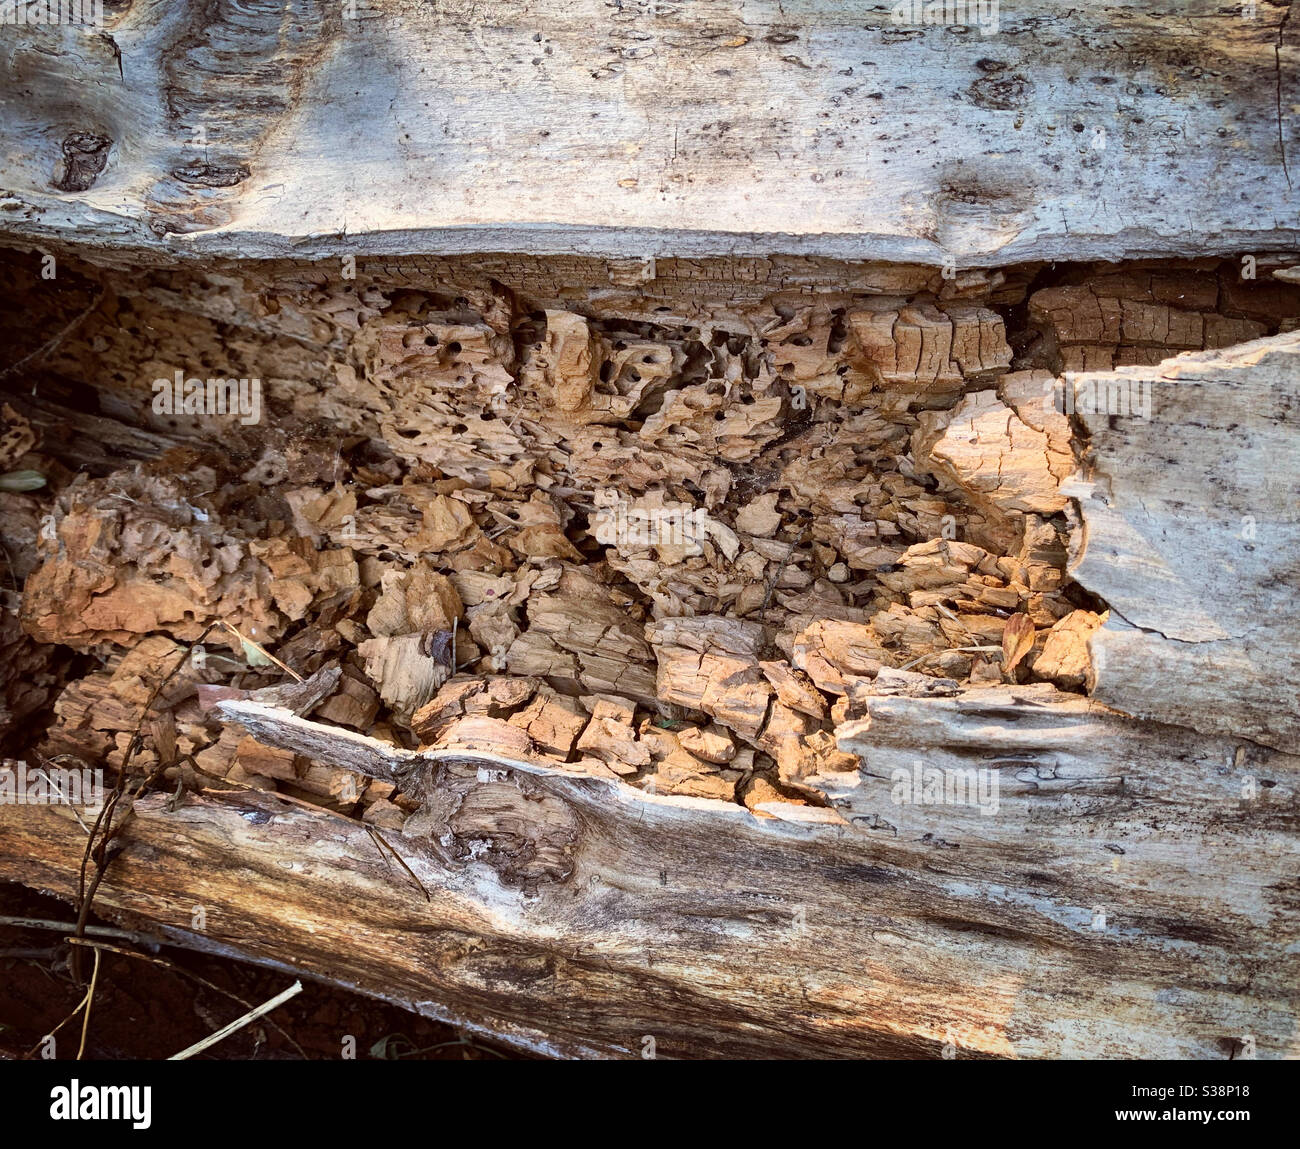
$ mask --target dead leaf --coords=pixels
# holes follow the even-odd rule
[[[1010,674],[1029,652],[1032,648],[1036,631],[1033,621],[1026,614],[1018,613],[1007,619],[1002,638],[1003,660],[1003,673]]]

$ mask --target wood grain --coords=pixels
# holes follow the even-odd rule
[[[174,255],[310,256],[520,251],[636,257],[782,253],[979,266],[1043,259],[1207,254],[1295,245],[1300,163],[1296,25],[1284,4],[1261,0],[1252,19],[1216,0],[1185,0],[1175,13],[1157,1],[1068,7],[1046,0],[1001,4],[996,34],[961,25],[897,25],[887,3],[865,6],[815,0],[794,7],[771,0],[563,0],[517,2],[358,0],[354,20],[336,0],[255,1],[197,7],[135,2],[111,14],[105,36],[79,28],[6,28],[6,227],[27,239],[164,250]],[[1177,198],[1185,188],[1198,188],[1195,206]]]
[[[406,876],[386,866],[362,826],[286,807],[270,794],[188,798],[173,812],[163,796],[144,800],[99,900],[115,916],[207,950],[230,951],[344,984],[557,1056],[640,1057],[646,1036],[654,1036],[659,1056],[937,1057],[948,1040],[962,1057],[1228,1057],[1248,1033],[1262,1057],[1295,1056],[1296,971],[1283,922],[1295,920],[1295,759],[1272,754],[1257,767],[1279,783],[1254,803],[1233,800],[1234,777],[1216,777],[1227,744],[1188,749],[1187,734],[1135,722],[1079,700],[1054,705],[996,690],[967,700],[874,703],[863,789],[893,762],[908,762],[918,738],[937,746],[940,763],[985,763],[1018,780],[998,815],[850,800],[839,812],[788,806],[763,819],[722,801],[649,796],[615,782],[482,752],[401,753],[253,702],[222,703],[263,741],[377,773],[419,771],[425,780],[423,812],[390,839],[431,895],[427,902]],[[19,807],[7,813],[0,876],[68,894],[84,838],[68,810]],[[865,809],[888,810],[894,829],[863,824]],[[194,905],[206,907],[209,933],[198,936],[190,925]]]

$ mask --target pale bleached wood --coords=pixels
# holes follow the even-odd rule
[[[1219,351],[1183,355],[1157,366],[1074,376],[1075,407],[1090,433],[1096,473],[1065,488],[1078,499],[1084,526],[1072,575],[1110,605],[1110,620],[1091,639],[1093,696],[1127,712],[1216,734],[1234,735],[1290,750],[1300,729],[1300,635],[1295,620],[1300,588],[1300,459],[1293,416],[1300,399],[1300,333],[1293,332]],[[1084,413],[1084,404],[1101,403],[1097,413]]]
[[[960,851],[961,864],[1002,868],[1008,897],[1049,905],[1053,888],[1076,883],[1075,896],[1090,889],[1094,906],[1110,907],[1110,917],[1148,916],[1136,908],[1132,886],[1139,881],[1145,897],[1164,899],[1208,923],[1225,923],[1244,915],[1261,921],[1290,913],[1290,899],[1273,888],[1278,874],[1293,867],[1300,758],[1236,739],[1206,737],[1181,727],[1139,722],[1092,700],[1042,685],[967,690],[948,697],[868,696],[861,701],[866,715],[838,729],[839,745],[862,755],[861,770],[807,779],[829,795],[836,810],[866,832],[923,852]],[[898,803],[894,787],[910,781],[917,767],[942,771],[991,771],[997,775],[996,792],[985,802]],[[1159,809],[1162,816],[1152,825],[1140,812]],[[1032,826],[1032,835],[1015,836]]]
[[[1021,260],[1215,253],[1294,245],[1297,239],[1296,27],[1285,4],[1231,5],[1214,0],[1063,6],[1052,0],[1000,4],[995,27],[897,25],[893,6],[769,0],[530,0],[523,2],[359,0],[355,6],[320,0],[193,7],[152,0],[111,12],[106,30],[5,27],[5,230],[26,240],[209,255],[334,257],[344,252],[579,252],[632,258],[615,275],[626,283],[653,273],[653,257],[779,252],[987,267]]]

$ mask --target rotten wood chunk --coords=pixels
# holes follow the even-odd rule
[[[13,600],[8,593],[0,593],[0,730],[15,732],[30,715],[42,711],[60,688],[61,678],[59,671],[62,660],[56,647],[38,643],[23,632]]]
[[[1053,371],[1095,371],[1130,365],[1154,365],[1183,351],[1222,348],[1263,336],[1278,321],[1267,295],[1241,291],[1239,270],[1218,271],[1212,262],[1209,267],[1184,271],[1134,270],[1092,278],[1081,284],[1040,289],[1029,297],[1030,317],[1048,337],[1048,353]],[[1220,309],[1224,302],[1236,314],[1223,314]],[[1290,297],[1289,314],[1295,314],[1295,296]]]
[[[641,626],[607,589],[579,570],[567,568],[556,582],[554,591],[534,588],[527,602],[529,629],[510,648],[507,658],[510,673],[566,681],[586,691],[623,695],[651,705],[656,699],[654,676],[650,668],[651,651]]]
[[[549,756],[566,762],[574,750],[576,741],[586,726],[589,715],[582,705],[575,700],[560,694],[545,685],[540,685],[528,705],[513,715],[511,720],[526,731],[534,747]]]
[[[791,648],[791,660],[795,669],[805,672],[819,690],[832,694],[844,694],[852,678],[874,675],[892,662],[892,656],[872,626],[836,620],[818,620],[808,625],[794,638]]]
[[[0,472],[7,472],[17,469],[22,459],[36,446],[40,439],[40,435],[33,427],[31,422],[7,403],[3,403],[0,407]]]
[[[977,379],[1006,371],[1013,357],[1006,341],[1004,320],[995,312],[975,306],[919,303],[896,310],[869,310],[849,313],[847,321],[866,358],[891,393],[907,395],[920,394],[928,404],[945,405],[964,391],[966,378]]]
[[[735,801],[736,785],[742,775],[740,770],[724,768],[688,751],[682,737],[687,731],[676,732],[647,723],[641,730],[641,739],[653,758],[654,771],[637,784],[652,794],[700,798],[731,802]]]
[[[427,561],[422,561],[405,570],[393,569],[386,571],[382,577],[380,594],[365,621],[371,633],[378,637],[449,632],[462,615],[464,608],[456,588],[448,578]]]
[[[823,723],[776,701],[757,745],[776,761],[780,781],[784,786],[805,789],[805,779],[822,773],[854,769],[857,758],[838,749],[833,735]],[[805,792],[818,793],[814,788]]]
[[[411,728],[424,744],[430,744],[437,740],[448,727],[467,716],[508,717],[532,698],[539,684],[536,679],[502,676],[480,678],[462,675],[453,678],[444,685],[430,701],[420,707],[413,717]]]
[[[805,671],[792,668],[784,662],[769,660],[760,663],[762,671],[776,691],[778,699],[782,704],[819,720],[827,718],[827,702]]]
[[[591,720],[576,743],[578,751],[606,762],[617,774],[632,774],[651,763],[650,747],[638,741],[633,726],[635,706],[618,697],[596,696],[583,699],[584,705],[590,710]]]
[[[380,698],[377,692],[354,672],[345,671],[341,677],[338,691],[315,707],[314,716],[326,722],[359,730],[366,730],[371,727],[379,710]]]
[[[67,684],[53,704],[55,720],[40,742],[42,752],[51,757],[68,753],[89,762],[100,760],[119,766],[135,731],[144,726],[148,702],[159,684],[168,681],[159,698],[160,707],[172,711],[193,692],[201,677],[186,648],[159,634],[145,638],[128,651],[114,655],[103,668]],[[183,754],[215,740],[219,732],[204,733],[202,718],[190,713],[178,743]],[[142,765],[157,762],[151,744],[137,758]]]
[[[697,758],[719,765],[730,763],[736,756],[737,748],[732,738],[721,728],[714,726],[708,727],[689,727],[677,733],[677,739],[681,747]]]
[[[1052,440],[1048,433],[1027,423],[1005,405],[994,390],[969,394],[950,411],[923,413],[913,448],[918,458],[928,460],[935,470],[962,488],[977,504],[999,513],[1055,514],[1066,507],[1066,498],[1059,491],[1060,483],[1072,473],[1076,464],[1067,439]]]
[[[1095,631],[1106,622],[1106,617],[1087,610],[1076,610],[1058,621],[1051,627],[1036,654],[1031,655],[1031,667],[1037,677],[1050,681],[1065,690],[1080,690],[1092,674],[1092,660],[1087,646]]]
[[[657,693],[659,700],[706,714],[749,740],[759,736],[773,690],[760,667],[758,656],[764,641],[763,627],[755,623],[725,618],[669,618],[646,628],[658,662]]]
[[[409,723],[417,710],[433,697],[451,673],[449,632],[442,632],[442,636],[422,634],[410,634],[369,639],[359,643],[357,652],[365,661],[365,673],[383,700],[401,721]]]

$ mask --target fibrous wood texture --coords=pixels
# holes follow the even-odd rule
[[[786,808],[763,820],[724,803],[649,796],[615,783],[493,753],[439,752],[418,758],[254,704],[225,704],[262,741],[383,778],[415,777],[428,802],[401,844],[405,859],[433,896],[427,903],[409,877],[385,866],[361,827],[306,814],[256,796],[166,810],[165,796],[137,805],[136,849],[125,854],[105,901],[142,915],[170,937],[187,937],[194,902],[209,906],[214,937],[190,939],[321,973],[558,1055],[640,1055],[649,1035],[662,1055],[937,1056],[948,1041],[964,1056],[1229,1057],[1248,1033],[1262,1056],[1294,1055],[1295,957],[1273,927],[1293,917],[1295,758],[1266,751],[1249,766],[1285,781],[1257,806],[1240,801],[1231,745],[1133,721],[1083,701],[994,690],[954,700],[882,700],[868,705],[870,732],[846,737],[870,754],[858,794],[831,812]],[[897,761],[910,768],[921,738],[930,764],[995,762],[1015,789],[1001,815],[890,804],[884,773]],[[68,812],[23,813],[10,823],[14,846],[32,859],[26,880],[62,890],[83,838]],[[1160,809],[1171,829],[1146,825],[1142,809]],[[194,874],[180,890],[173,883],[179,866]]]
[[[1286,3],[1223,4],[1213,0],[1063,6],[1050,0],[970,4],[976,19],[947,18],[893,18],[896,5],[766,0],[528,0],[517,5],[466,0],[305,0],[184,5],[137,0],[106,5],[106,29],[8,27],[2,45],[13,99],[3,124],[7,229],[31,238],[246,256],[445,252],[598,253],[632,258],[780,253],[994,266],[1021,260],[1208,254],[1295,243],[1300,206],[1296,24]]]
[[[1294,414],[1300,395],[1300,290],[1289,160],[1294,29],[1279,4],[1172,19],[1142,3],[1090,11],[1019,5],[991,36],[817,4],[796,17],[782,4],[411,5],[382,2],[345,19],[333,5],[115,6],[103,37],[55,28],[5,41],[11,79],[36,97],[7,127],[12,155],[0,279],[27,310],[0,315],[12,351],[0,387],[0,474],[44,478],[0,480],[0,709],[6,753],[158,776],[124,822],[95,907],[173,939],[295,968],[560,1056],[662,1055],[1162,1057],[1296,1056],[1297,995],[1297,485]],[[0,876],[73,896],[86,835],[66,809],[0,805]],[[256,381],[257,413],[155,402],[170,379]]]

